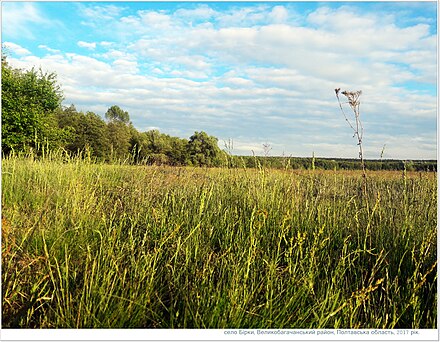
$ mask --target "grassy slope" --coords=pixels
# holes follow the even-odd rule
[[[361,198],[361,174],[354,172],[288,172],[271,170],[207,169],[97,165],[75,160],[65,163],[54,161],[39,162],[29,159],[9,158],[2,163],[2,263],[3,327],[98,327],[223,328],[227,327],[268,328],[436,328],[436,285],[437,197],[436,174],[369,173],[368,200]]]

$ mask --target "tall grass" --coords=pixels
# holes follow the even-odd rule
[[[279,171],[263,169],[214,169],[94,164],[86,160],[55,157],[41,159],[13,156],[2,161],[2,281],[3,327],[95,328],[356,328],[435,328],[437,324],[436,297],[437,188],[435,173],[416,173],[372,172],[368,179],[368,207],[360,195],[363,180],[360,172]]]

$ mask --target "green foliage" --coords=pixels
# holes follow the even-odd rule
[[[69,132],[66,140],[65,149],[73,154],[79,154],[86,150],[93,156],[101,160],[105,160],[109,158],[109,152],[111,149],[109,134],[106,123],[102,120],[100,116],[92,112],[88,112],[85,114],[82,112],[78,112],[72,104],[71,106],[62,110],[58,111],[57,116],[58,124],[64,131]]]
[[[188,151],[188,140],[179,138],[177,137],[170,137],[170,145],[171,147],[169,152],[168,155],[170,159],[170,165],[178,166],[182,166],[190,164],[189,163],[189,159],[190,157]]]
[[[130,128],[124,123],[120,121],[110,121],[107,126],[108,130],[108,135],[110,140],[111,150],[112,151],[111,155],[111,159],[124,159],[128,157],[130,151],[131,143],[131,132]]]
[[[114,162],[122,160],[137,164],[149,164],[182,166],[187,165],[212,166],[219,165],[221,152],[217,145],[217,139],[209,136],[203,132],[194,134],[189,141],[162,133],[157,130],[152,130],[145,132],[138,132],[131,123],[127,124],[119,120],[110,120],[107,124],[96,114],[89,112],[85,114],[76,110],[75,105],[57,111],[57,125],[64,133],[64,148],[72,154],[78,154],[85,150],[93,156],[99,159]]]
[[[130,149],[131,159],[133,163],[138,164],[146,163],[145,162],[148,157],[148,152],[146,146],[147,144],[145,134],[139,132],[131,125],[129,125],[130,135]]]
[[[169,143],[169,136],[162,134],[157,130],[151,130],[145,133],[145,134],[147,142],[147,147],[148,151],[152,154],[167,154],[169,151],[171,147]]]
[[[63,134],[59,132],[55,124],[54,113],[60,106],[62,98],[62,94],[60,89],[56,82],[56,75],[53,73],[43,73],[41,70],[37,71],[33,69],[29,71],[25,71],[14,69],[7,63],[6,58],[2,57],[2,150],[6,155],[12,150],[20,151],[28,147],[36,148],[42,144],[52,147],[57,146]]]
[[[218,139],[212,136],[207,135],[204,131],[200,132],[195,132],[189,139],[188,147],[189,157],[192,165],[199,166],[219,166],[221,162],[220,155],[221,155],[221,151],[218,146]]]
[[[128,124],[130,120],[128,112],[123,110],[118,106],[114,105],[109,108],[105,114],[106,119],[110,121],[123,123],[124,124]]]

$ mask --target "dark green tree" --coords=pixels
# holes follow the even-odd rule
[[[111,148],[111,159],[124,159],[132,155],[133,151],[134,142],[132,138],[132,126],[130,122],[129,112],[122,110],[118,105],[114,105],[109,108],[105,114],[105,118],[109,121],[107,125]]]
[[[135,127],[131,125],[129,126],[130,134],[130,152],[132,157],[132,161],[137,164],[142,164],[147,162],[148,155],[147,144],[147,139],[144,133],[137,131]]]
[[[54,73],[44,73],[40,70],[37,71],[34,69],[27,71],[12,68],[7,62],[6,57],[2,55],[2,149],[5,154],[9,153],[12,149],[21,150],[29,146],[36,147],[41,144],[53,146],[58,144],[60,140],[58,126],[57,128],[55,117],[55,111],[60,108],[63,97]]]
[[[56,116],[57,124],[59,128],[65,132],[64,147],[66,150],[72,153],[75,153],[84,148],[86,142],[81,142],[80,131],[80,126],[82,121],[84,121],[84,114],[78,112],[73,104],[68,107],[61,108],[57,111]]]
[[[192,165],[197,166],[219,166],[221,162],[221,151],[218,145],[218,138],[211,136],[202,131],[200,132],[196,132],[189,138],[188,147],[188,152],[190,161]]]
[[[129,124],[130,120],[129,113],[126,111],[122,110],[119,106],[115,105],[114,105],[109,108],[105,114],[105,118],[111,122],[118,122],[126,124]]]
[[[92,155],[102,160],[108,160],[110,155],[111,147],[111,140],[108,133],[106,124],[102,118],[98,115],[92,112],[87,112],[85,115],[85,120],[80,126],[82,130],[81,131],[85,141],[85,148],[91,148]]]
[[[146,147],[148,152],[149,160],[151,164],[170,164],[170,160],[169,155],[171,150],[171,146],[169,136],[161,133],[156,129],[145,132],[146,142]]]
[[[189,161],[188,144],[188,140],[179,138],[177,137],[170,137],[170,140],[171,148],[168,154],[170,161],[171,164],[177,166],[181,166],[188,165]]]
[[[69,133],[65,148],[73,154],[77,154],[87,149],[91,152],[91,155],[101,160],[109,160],[111,149],[107,126],[103,119],[98,115],[92,112],[87,112],[86,114],[77,111],[75,107],[72,105],[58,112],[57,118],[59,127]]]
[[[147,139],[147,147],[150,154],[159,154],[161,153],[166,154],[170,148],[169,144],[168,143],[165,138],[164,134],[160,133],[160,131],[156,129],[148,131],[144,133]]]
[[[111,149],[111,159],[124,159],[131,155],[131,136],[130,126],[127,126],[126,123],[119,121],[110,121],[107,125],[108,132],[108,136],[110,141]]]

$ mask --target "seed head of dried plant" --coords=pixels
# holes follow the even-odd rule
[[[363,92],[361,90],[357,91],[344,91],[340,92],[340,88],[336,88],[335,91],[341,111],[345,119],[353,131],[354,132],[353,137],[356,137],[358,141],[357,145],[359,146],[359,156],[361,163],[363,173],[364,183],[364,195],[366,195],[366,173],[365,162],[363,156],[362,140],[363,138],[363,128],[362,123],[360,117],[360,96]],[[351,122],[348,118],[343,108],[342,103],[339,96],[339,92],[346,97],[348,101],[344,103],[349,105],[352,110],[354,114],[354,122]]]

